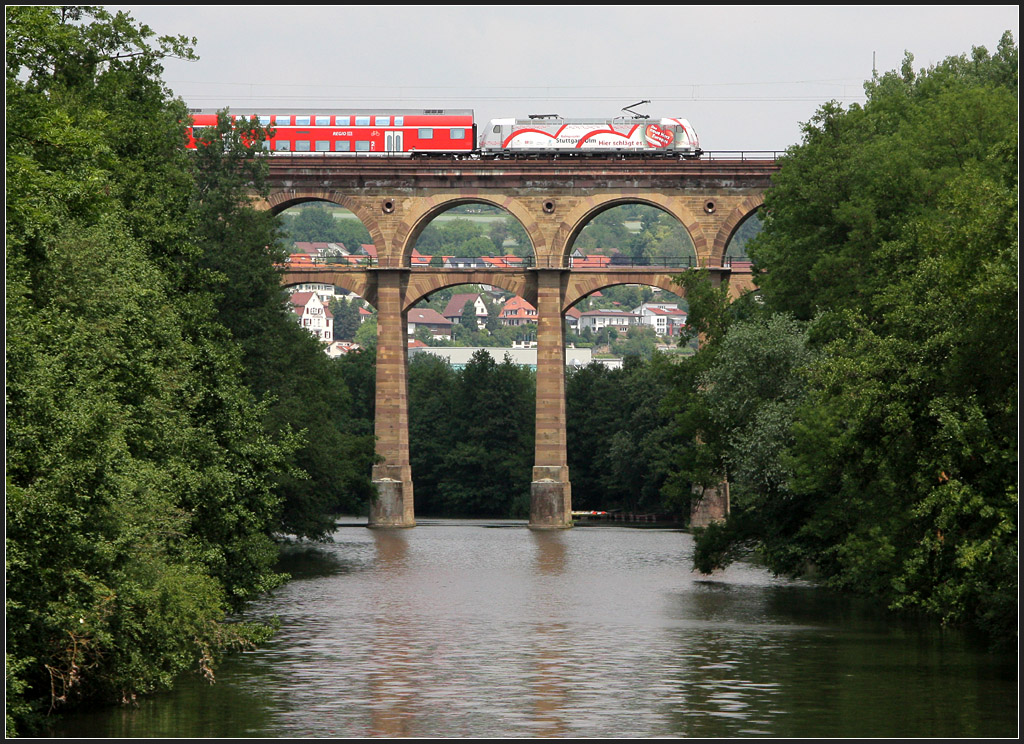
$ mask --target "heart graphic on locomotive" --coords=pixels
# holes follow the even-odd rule
[[[654,147],[665,147],[669,145],[673,142],[674,137],[672,132],[666,130],[655,124],[649,124],[646,128],[645,134],[648,145]]]

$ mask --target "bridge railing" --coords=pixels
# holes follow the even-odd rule
[[[539,268],[566,268],[601,271],[631,269],[650,269],[657,270],[676,269],[683,270],[698,267],[698,260],[694,255],[633,257],[618,255],[610,256],[596,255],[569,257],[566,264],[559,257],[547,258],[538,261],[535,257],[513,257],[509,256],[449,259],[440,266],[426,262],[418,261],[407,268],[418,270],[441,269],[448,270],[481,270]],[[329,267],[360,269],[381,267],[376,258],[371,256],[331,256],[316,259],[312,262],[292,263],[284,264],[289,268],[300,269],[304,267]],[[753,262],[748,256],[725,256],[720,267],[749,270]]]
[[[508,268],[520,269],[525,268],[533,268],[536,262],[533,256],[522,257],[512,256],[497,256],[493,257],[450,257],[440,265],[432,264],[428,261],[419,260],[410,266],[414,269],[423,269],[442,268],[448,270],[488,270]]]
[[[786,151],[766,150],[751,151],[739,150],[718,150],[714,151],[703,151],[699,159],[702,161],[719,161],[723,160],[732,161],[757,161],[776,160],[786,154]]]
[[[664,269],[687,269],[695,267],[697,263],[696,257],[691,255],[670,256],[633,257],[617,255],[608,257],[592,255],[583,257],[569,257],[569,267],[576,269],[612,270],[635,268]]]
[[[377,258],[367,255],[351,256],[326,256],[315,260],[315,265],[324,265],[345,267],[362,268],[372,267],[377,265]]]

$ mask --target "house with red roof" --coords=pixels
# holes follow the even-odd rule
[[[612,264],[612,257],[598,254],[590,255],[584,255],[576,251],[570,258],[570,266],[575,269],[606,269]]]
[[[410,259],[410,265],[413,267],[418,267],[429,266],[431,259],[432,261],[433,256],[421,254],[417,249],[413,248]]]
[[[413,308],[408,311],[407,321],[408,325],[408,336],[413,336],[419,328],[426,328],[434,338],[451,338],[452,332],[452,322],[447,319],[431,308]]]
[[[523,257],[512,255],[504,255],[502,256],[486,257],[481,257],[481,260],[490,267],[501,268],[514,267],[519,268],[528,265]]]
[[[442,315],[454,324],[461,323],[464,310],[467,304],[473,305],[477,321],[477,328],[481,328],[486,324],[488,316],[487,307],[479,293],[463,293],[453,295],[449,301]]]
[[[678,336],[686,325],[687,312],[680,309],[676,305],[645,303],[633,311],[640,316],[642,324],[651,325],[659,336]]]
[[[576,331],[579,327],[579,323],[582,312],[574,306],[566,311],[564,315],[566,324],[572,329]]]
[[[508,326],[520,326],[525,324],[538,322],[537,311],[534,306],[518,296],[514,296],[507,301],[499,314],[499,319],[502,324]]]

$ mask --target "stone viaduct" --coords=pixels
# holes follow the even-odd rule
[[[676,217],[691,236],[698,265],[708,269],[715,284],[726,284],[734,298],[752,287],[748,268],[733,270],[725,256],[728,242],[743,220],[758,209],[776,164],[774,160],[601,158],[472,159],[356,158],[275,155],[270,162],[271,193],[260,206],[277,212],[305,202],[326,201],[347,208],[363,222],[376,246],[377,260],[372,266],[315,265],[289,268],[281,278],[285,285],[309,282],[331,283],[359,294],[378,310],[375,432],[380,463],[374,466],[373,479],[378,493],[369,518],[370,527],[409,527],[414,526],[413,483],[409,457],[407,378],[407,310],[434,291],[458,284],[489,284],[519,295],[538,308],[536,438],[529,526],[535,530],[571,527],[571,489],[566,447],[564,312],[600,288],[618,284],[645,284],[683,294],[673,279],[683,268],[629,267],[603,269],[573,268],[571,256],[574,240],[596,215],[615,206],[638,203],[657,207]],[[533,244],[534,260],[529,267],[462,270],[412,266],[410,255],[420,233],[438,214],[467,202],[499,206],[521,223]]]

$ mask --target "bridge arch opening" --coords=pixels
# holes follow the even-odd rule
[[[485,283],[467,283],[465,278],[457,278],[449,274],[437,277],[435,282],[414,284],[414,294],[407,313],[410,343],[419,342],[428,346],[507,348],[526,345],[531,341],[536,341],[537,314],[535,307],[522,297],[523,287],[521,278],[497,273],[489,275],[472,272],[485,279]]]
[[[509,314],[509,308],[520,307],[522,287],[509,281],[510,275],[495,275],[495,284],[468,284],[452,272],[445,272],[442,286],[424,291],[415,271],[409,281],[418,299],[408,311],[408,404],[410,473],[416,488],[416,516],[462,515],[467,517],[524,518],[529,515],[533,459],[536,398],[536,360],[537,316],[531,305],[531,323],[520,323],[520,313]]]
[[[762,221],[760,217],[760,210],[756,209],[744,217],[729,236],[726,244],[725,255],[726,263],[730,264],[735,261],[749,262],[749,255],[747,249],[747,244],[762,231]]]
[[[747,197],[735,205],[720,225],[714,239],[711,252],[712,265],[729,265],[734,259],[743,263],[748,262],[746,244],[760,232],[762,222],[760,211],[764,202],[762,194],[756,194]]]
[[[593,347],[593,354],[620,360],[632,355],[648,360],[656,350],[673,353],[691,353],[678,347],[678,343],[685,327],[689,308],[683,289],[669,280],[659,280],[653,283],[644,282],[616,284],[608,283],[589,291],[575,302],[565,313],[567,342]]]
[[[697,266],[697,252],[689,230],[678,215],[674,214],[662,204],[644,199],[616,199],[601,204],[585,213],[573,228],[566,244],[565,265],[577,269],[600,269],[638,267],[660,267],[680,270]]]
[[[404,231],[402,265],[415,269],[425,267],[459,269],[521,268],[535,265],[535,250],[528,232],[520,218],[502,204],[474,197],[456,197],[428,205],[421,214],[410,217]]]
[[[369,289],[365,277],[350,270],[356,267],[371,266],[375,262],[376,248],[368,230],[361,219],[349,209],[326,199],[297,196],[293,201],[279,203],[276,212],[281,222],[279,246],[287,255],[285,270],[297,280],[285,286],[289,294],[303,302],[308,293],[316,294],[330,318],[332,349],[335,342],[350,343],[366,342],[367,334],[372,328],[361,328],[367,320],[373,320],[375,309],[366,295]]]
[[[360,217],[342,205],[322,199],[304,199],[276,211],[281,222],[280,245],[287,250],[291,263],[371,265],[376,256],[376,247],[368,229]]]

